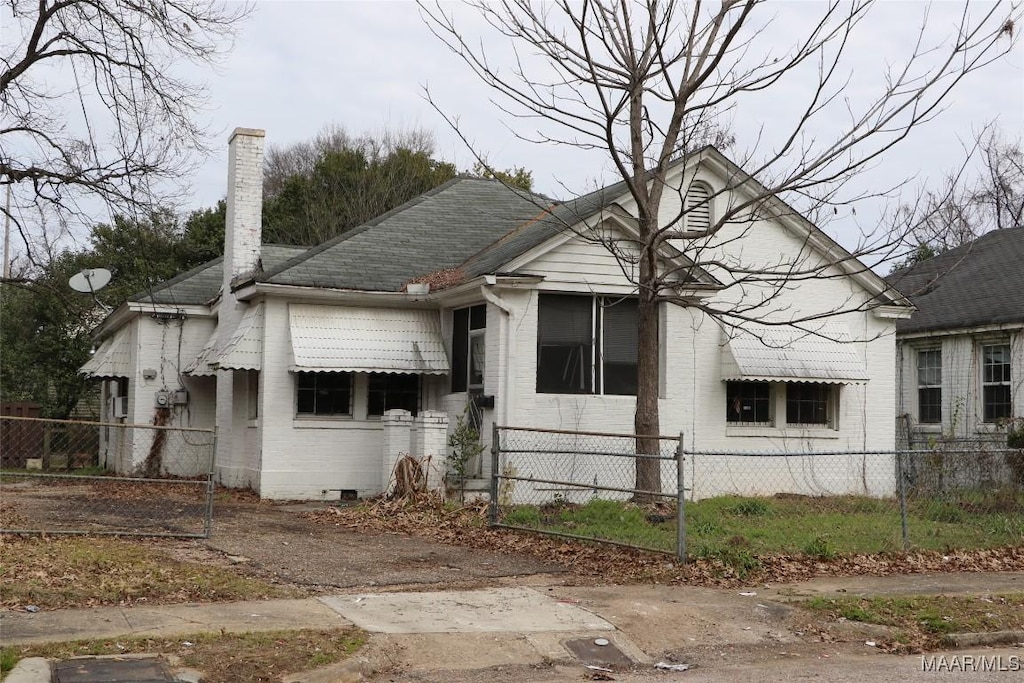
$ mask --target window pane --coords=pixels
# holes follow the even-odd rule
[[[484,379],[485,357],[485,338],[484,334],[477,332],[473,332],[469,339],[469,377],[468,382],[470,386],[482,386]]]
[[[999,385],[992,385],[983,387],[984,411],[984,422],[992,422],[1011,417],[1011,393],[1009,384],[1001,384]]]
[[[935,387],[921,387],[918,392],[919,422],[925,424],[930,424],[941,423],[941,388]]]
[[[758,382],[727,382],[726,422],[743,423],[753,423],[766,424],[770,423],[770,407],[771,387],[768,383]]]
[[[932,349],[918,352],[918,382],[919,386],[941,386],[941,351],[937,349]]]
[[[612,395],[637,395],[638,303],[635,299],[602,298],[603,371],[604,393]]]
[[[540,294],[538,308],[538,358],[537,391],[541,393],[589,393],[593,392],[592,373],[593,362],[592,353],[592,297]]]
[[[332,415],[347,415],[351,413],[351,373],[339,372],[299,372],[297,378],[297,394],[296,409],[298,414]]]
[[[453,315],[452,373],[451,378],[451,389],[453,393],[466,391],[467,385],[468,352],[469,344],[469,322],[470,314],[468,308],[454,310]]]
[[[414,415],[418,413],[420,390],[420,376],[414,374],[372,373],[369,377],[368,402],[368,415],[378,416],[383,415],[385,411],[395,409],[407,410]]]
[[[787,424],[828,424],[830,413],[829,399],[831,392],[831,387],[825,384],[803,383],[792,383],[787,385]]]
[[[471,307],[469,310],[469,329],[474,330],[484,329],[486,326],[486,305],[477,305]]]

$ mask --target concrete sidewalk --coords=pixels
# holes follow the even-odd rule
[[[1024,572],[902,575],[890,577],[828,577],[795,584],[729,589],[716,589],[681,586],[570,586],[554,585],[437,592],[349,593],[309,599],[133,607],[105,607],[36,612],[0,612],[0,641],[7,645],[128,636],[174,636],[210,631],[237,632],[357,626],[372,634],[367,648],[351,660],[329,670],[292,677],[293,682],[361,680],[375,672],[392,669],[431,680],[428,672],[476,671],[505,666],[549,666],[555,661],[574,667],[576,678],[584,661],[568,649],[567,644],[603,638],[636,664],[649,665],[666,656],[688,656],[700,648],[789,650],[810,645],[793,626],[793,611],[784,602],[813,595],[968,594],[1024,591]],[[846,622],[839,637],[863,646],[865,637],[857,623]]]
[[[263,631],[308,628],[338,628],[352,625],[349,621],[317,599],[276,600],[221,603],[123,607],[102,607],[32,612],[0,612],[0,642],[9,645],[107,638],[116,636],[135,637],[153,636],[164,637],[200,632],[224,630],[230,632]]]

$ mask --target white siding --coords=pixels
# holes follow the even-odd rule
[[[924,432],[963,438],[974,438],[992,433],[997,425],[984,422],[981,380],[981,345],[1009,341],[1011,356],[1011,395],[1014,417],[1024,416],[1024,332],[1020,329],[1008,329],[1003,331],[976,332],[971,330],[950,331],[901,339],[897,368],[899,380],[899,414],[906,415],[912,428]],[[940,349],[942,356],[942,423],[921,425],[918,420],[917,352],[922,349]]]

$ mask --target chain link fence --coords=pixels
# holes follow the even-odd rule
[[[692,557],[726,557],[743,563],[762,554],[802,554],[822,559],[850,553],[873,553],[914,548],[942,550],[1007,546],[1024,544],[1024,451],[997,447],[886,451],[810,452],[685,450],[679,437],[657,437],[658,455],[638,456],[636,436],[496,427],[492,455],[492,524],[595,540]],[[637,464],[657,476],[645,479]]]
[[[209,537],[212,516],[215,430],[206,429],[59,420],[6,416],[0,418],[0,533],[103,534],[190,537]]]

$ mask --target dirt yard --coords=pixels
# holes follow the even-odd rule
[[[502,578],[565,572],[564,567],[525,556],[499,553],[442,543],[422,537],[350,529],[314,523],[300,514],[325,507],[321,504],[284,505],[233,497],[228,502],[216,502],[211,537],[205,541],[172,543],[175,553],[185,559],[232,564],[243,573],[306,588],[314,592],[348,588],[372,589],[377,588],[472,587],[490,585]]]

